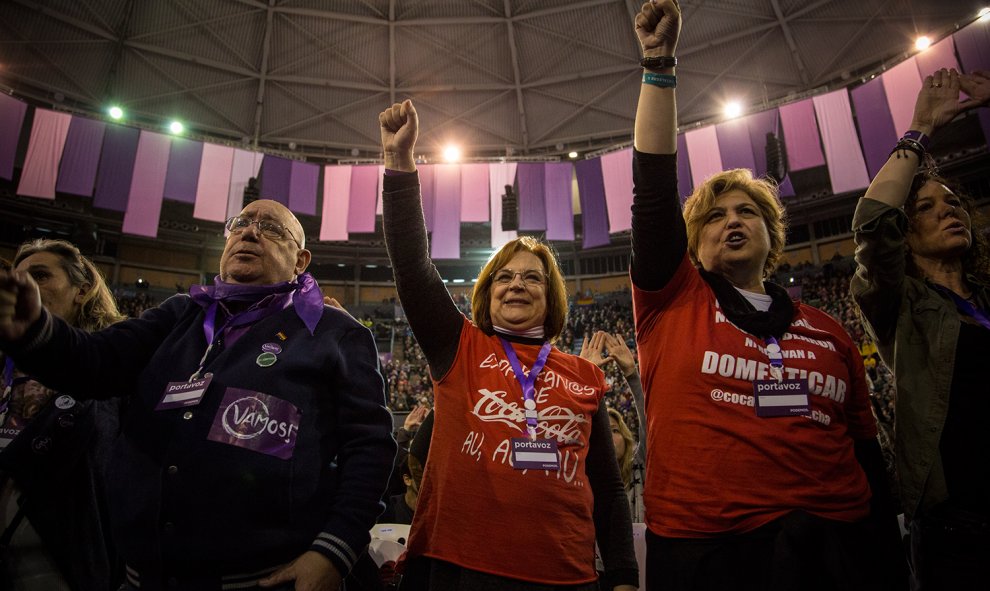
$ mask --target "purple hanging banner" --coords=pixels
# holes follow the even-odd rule
[[[435,166],[435,183],[434,222],[433,231],[430,238],[431,254],[432,259],[460,259],[460,239],[461,197],[460,192],[461,182],[460,167],[455,164],[440,164]]]
[[[576,161],[575,165],[581,209],[583,233],[582,242],[582,247],[586,249],[610,244],[607,210],[600,158]]]
[[[320,241],[344,241],[348,240],[347,224],[349,212],[351,176],[353,167],[348,165],[336,165],[324,167],[324,182],[322,215],[320,235]]]
[[[920,74],[923,78],[942,68],[961,70],[955,56],[955,49],[952,36],[950,36],[929,47],[915,56]]]
[[[489,165],[483,163],[461,164],[461,217],[463,222],[489,222]]]
[[[94,193],[93,206],[121,212],[126,211],[140,133],[139,129],[118,125],[107,125]]]
[[[168,166],[171,137],[164,135],[141,130],[127,206],[123,219],[122,232],[154,238],[157,236],[166,175]]]
[[[883,87],[883,79],[878,77],[852,90],[851,95],[860,132],[860,142],[863,149],[868,174],[871,178],[875,177],[888,158],[897,140],[892,118],[888,108]]]
[[[611,234],[631,229],[631,212],[633,185],[632,174],[632,147],[603,155],[601,159],[602,174],[608,214],[609,228]]]
[[[173,136],[171,145],[164,189],[164,198],[185,203],[195,204],[203,152],[203,143],[198,141]]]
[[[821,132],[833,194],[839,194],[866,188],[870,181],[852,117],[851,107],[847,90],[844,88],[824,95],[814,96],[813,101],[817,118]]]
[[[693,192],[693,184],[691,174],[690,160],[685,135],[682,133],[677,136],[677,163],[678,189],[682,203]]]
[[[780,120],[786,144],[790,170],[797,171],[824,165],[825,161],[815,115],[812,99],[807,99],[779,107]]]
[[[72,116],[66,113],[62,113],[36,108],[28,148],[16,193],[20,195],[50,199],[55,199],[55,189],[60,161],[71,121]]]
[[[723,167],[727,169],[743,168],[752,171],[756,169],[753,147],[745,119],[737,118],[716,125],[716,134]]]
[[[572,189],[573,167],[570,162],[560,162],[558,163],[547,163],[545,167],[545,198],[547,229],[546,240],[564,240],[571,241],[575,239]]]
[[[545,196],[545,178],[544,173],[545,163],[524,162],[518,164],[517,171],[518,183],[519,231],[545,231],[547,227]]]
[[[264,155],[262,163],[260,194],[262,199],[270,199],[282,204],[288,206],[291,176],[292,160],[269,155]]]
[[[990,71],[990,23],[977,20],[953,34],[954,45],[958,53],[963,70],[969,74],[977,70]]]
[[[504,193],[506,185],[512,185],[515,178],[517,163],[489,163],[489,186],[491,223],[490,227],[491,239],[491,247],[496,250],[517,237],[517,231],[502,231],[502,217],[501,198]]]
[[[375,229],[375,213],[377,198],[376,194],[378,185],[378,166],[356,166],[352,169],[351,176],[347,229],[349,233],[373,233]]]
[[[244,190],[248,185],[250,177],[258,177],[263,158],[262,153],[245,150],[235,149],[231,168],[226,217],[227,219],[239,215],[244,205]]]
[[[693,186],[698,188],[707,178],[724,170],[720,153],[715,126],[710,125],[701,128],[688,131],[685,134],[686,145],[688,150]]]
[[[106,126],[105,122],[73,116],[70,125],[62,155],[56,188],[57,192],[89,197],[92,197],[103,143]]]
[[[424,215],[424,220],[428,232],[432,232],[434,227],[435,193],[435,173],[436,165],[428,164],[417,165],[420,179],[422,204]]]
[[[289,209],[296,214],[315,215],[319,180],[319,165],[298,161],[292,161],[290,180],[289,199]]]
[[[212,144],[204,144],[200,168],[201,173],[198,178],[193,218],[219,222],[226,221],[227,206],[234,153],[233,148]]]
[[[779,137],[779,111],[775,108],[750,115],[745,118],[750,135],[755,165],[754,174],[759,177],[765,177],[767,172],[766,151],[766,133],[773,133]],[[781,198],[795,195],[789,176],[783,179],[778,188]]]
[[[27,111],[27,105],[20,101],[4,93],[0,93],[0,178],[12,180],[16,154],[22,125]]]
[[[922,81],[915,58],[911,57],[882,74],[883,86],[895,129],[895,134],[899,137],[909,130],[913,115],[915,102],[922,85]]]

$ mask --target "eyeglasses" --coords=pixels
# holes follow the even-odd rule
[[[546,275],[541,271],[536,270],[514,271],[510,269],[502,269],[492,274],[492,280],[494,284],[504,286],[512,283],[517,275],[521,276],[524,283],[528,286],[541,286],[545,284],[546,280]]]
[[[282,225],[276,222],[269,220],[253,220],[249,218],[241,216],[235,216],[226,221],[225,228],[233,234],[239,234],[253,224],[257,224],[260,233],[267,238],[273,240],[283,240],[287,236],[295,242],[301,248],[299,241]]]

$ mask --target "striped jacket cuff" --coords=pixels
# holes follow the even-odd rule
[[[310,549],[319,553],[327,557],[339,569],[341,576],[346,576],[353,566],[358,557],[356,551],[349,546],[345,541],[338,537],[326,532],[321,532],[313,542]]]

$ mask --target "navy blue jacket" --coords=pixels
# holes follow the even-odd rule
[[[291,306],[258,321],[230,347],[214,346],[203,371],[214,374],[202,402],[192,407],[154,411],[170,382],[186,382],[196,369],[206,349],[202,309],[187,296],[175,296],[141,316],[92,334],[76,330],[45,312],[21,342],[4,345],[19,367],[52,388],[85,397],[131,396],[111,462],[109,492],[114,538],[127,564],[145,580],[175,578],[179,581],[258,571],[292,560],[308,549],[322,553],[346,574],[369,540],[369,530],[383,507],[381,501],[396,450],[372,333],[345,313],[327,305],[312,336]],[[289,460],[206,438],[223,412],[221,401],[229,387],[257,392],[289,402],[300,411],[297,441]],[[257,360],[267,342],[280,346],[275,363],[266,367]]]

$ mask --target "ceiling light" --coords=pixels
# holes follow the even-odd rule
[[[460,161],[461,155],[461,151],[459,147],[453,145],[449,145],[443,149],[443,157],[445,161],[451,163]]]
[[[177,135],[183,133],[184,129],[184,125],[178,121],[172,121],[168,127],[170,132]]]
[[[931,45],[931,41],[929,37],[925,36],[921,36],[916,39],[915,43],[915,47],[918,51],[922,51],[926,49]]]
[[[978,19],[983,22],[990,20],[990,7],[983,7],[978,13]]]
[[[725,105],[724,109],[724,113],[727,118],[735,118],[741,115],[743,111],[743,108],[741,103],[737,101],[731,101]]]
[[[123,109],[120,107],[115,105],[108,108],[108,113],[111,118],[115,120],[120,120],[124,115]]]
[[[577,158],[579,154],[575,151],[571,151],[570,153],[569,151],[568,157],[571,159],[575,159]]]
[[[453,279],[453,283],[457,284],[461,283],[465,283],[465,280],[463,279],[457,278],[459,279]]]

